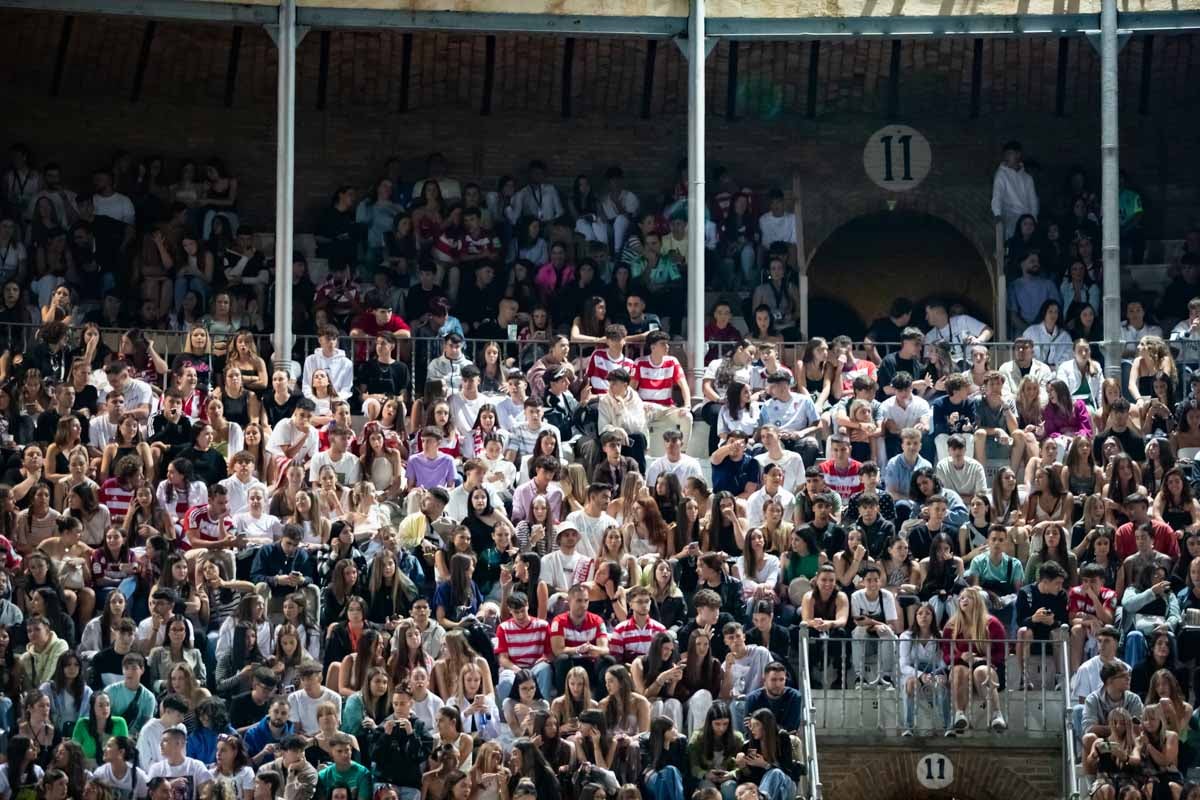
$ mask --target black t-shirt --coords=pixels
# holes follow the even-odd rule
[[[359,365],[358,384],[365,385],[367,394],[380,394],[390,396],[396,396],[408,391],[411,384],[410,372],[407,364],[399,361],[394,361],[390,364],[384,365],[374,358]]]
[[[873,342],[900,343],[903,331],[889,317],[883,317],[873,322],[865,335]],[[899,349],[899,344],[881,345],[877,344],[876,348],[881,356],[885,356]]]
[[[229,705],[230,724],[235,728],[239,729],[256,724],[266,716],[272,699],[268,697],[267,701],[261,704],[256,703],[251,692],[244,692],[233,697]]]
[[[405,315],[408,320],[418,320],[430,311],[431,302],[436,298],[446,298],[445,290],[435,284],[429,291],[422,288],[419,283],[410,288],[405,299]]]
[[[283,404],[276,403],[274,392],[269,390],[261,400],[263,408],[267,415],[269,424],[273,427],[285,419],[290,418],[301,396],[297,394],[291,394]]]
[[[1134,433],[1131,429],[1127,428],[1123,431],[1110,430],[1095,436],[1094,445],[1096,452],[1100,452],[1104,441],[1110,437],[1115,437],[1120,441],[1123,451],[1131,457],[1135,462],[1141,462],[1145,460],[1145,444],[1142,438]]]
[[[889,396],[884,391],[884,387],[889,386],[895,375],[900,372],[907,372],[914,381],[924,378],[930,373],[930,365],[918,359],[900,358],[897,353],[892,353],[883,359],[877,371],[877,380],[878,384],[877,397],[881,402]]]
[[[22,474],[19,466],[8,469],[5,473],[1,482],[9,486],[14,486],[25,480],[25,476]],[[16,505],[19,510],[24,510],[28,508],[32,501],[34,492],[30,489],[21,500],[17,501]],[[43,477],[38,482],[48,488],[53,498],[54,487],[52,483]]]

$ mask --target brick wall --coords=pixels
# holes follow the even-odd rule
[[[1054,742],[1028,747],[998,746],[994,743],[946,740],[932,740],[926,744],[900,745],[885,740],[868,747],[861,744],[821,739],[818,748],[824,797],[840,800],[941,800],[946,797],[961,800],[1011,800],[1015,798],[1050,798],[1062,796],[1060,756]],[[954,782],[943,790],[927,790],[918,782],[916,772],[919,759],[932,751],[949,757],[954,767]]]
[[[795,172],[804,180],[806,241],[811,252],[848,219],[887,208],[887,200],[946,219],[961,231],[983,257],[994,250],[986,203],[998,149],[1006,138],[1022,138],[1046,208],[1053,206],[1069,165],[1079,162],[1099,181],[1098,58],[1082,36],[1068,40],[1062,115],[1057,116],[1059,38],[984,39],[977,117],[972,117],[974,39],[903,41],[900,50],[896,117],[888,119],[892,43],[881,39],[820,42],[814,102],[809,108],[809,71],[813,42],[739,44],[733,108],[729,103],[731,44],[721,42],[708,61],[708,163],[726,165],[746,185],[789,184]],[[407,92],[401,86],[405,36],[391,31],[329,31],[324,107],[319,90],[322,32],[312,31],[298,48],[297,231],[310,230],[334,186],[348,182],[367,187],[387,157],[398,155],[410,163],[414,179],[425,152],[445,151],[455,173],[491,188],[500,174],[518,174],[529,158],[543,157],[564,190],[576,173],[597,174],[619,161],[637,190],[656,194],[670,186],[674,164],[686,151],[686,63],[672,41],[656,42],[647,120],[641,117],[649,43],[643,40],[576,39],[569,87],[570,117],[562,117],[565,40],[547,36],[497,36],[491,114],[482,115],[487,36],[427,33],[413,34]],[[39,160],[62,160],[69,176],[82,177],[116,148],[177,159],[220,154],[240,180],[245,220],[268,227],[273,224],[276,53],[264,30],[244,28],[228,107],[226,98],[232,27],[158,22],[138,101],[130,101],[146,21],[89,16],[74,18],[57,98],[50,93],[65,16],[7,10],[0,12],[0,93],[4,97],[6,135],[31,143]],[[1121,53],[1121,159],[1146,196],[1150,228],[1171,237],[1200,217],[1200,158],[1196,158],[1200,111],[1200,35],[1133,38]],[[860,156],[867,136],[887,122],[907,122],[923,132],[933,145],[933,170],[919,189],[897,197],[881,192],[863,173]],[[1146,115],[1138,112],[1146,46],[1152,46]]]

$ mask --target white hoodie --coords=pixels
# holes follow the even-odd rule
[[[1039,213],[1039,202],[1033,179],[1026,171],[1013,169],[1002,163],[997,169],[994,178],[991,205],[993,215],[1005,218],[1006,226],[1011,219],[1014,227],[1016,219],[1023,214],[1030,214],[1037,218]],[[1012,229],[1006,231],[1006,235],[1011,235]]]
[[[307,393],[311,384],[313,373],[318,369],[324,369],[328,374],[332,388],[342,400],[346,400],[351,396],[353,388],[353,364],[342,349],[337,348],[331,357],[326,357],[320,348],[305,359],[302,376],[302,383],[303,391]]]

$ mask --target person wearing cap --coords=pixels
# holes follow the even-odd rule
[[[745,500],[758,489],[761,483],[761,467],[755,459],[747,453],[747,435],[734,429],[728,433],[724,444],[714,450],[710,458],[712,469],[712,486],[714,493],[720,491],[729,491],[736,497]]]
[[[397,542],[403,547],[410,550],[417,549],[426,538],[433,538],[434,524],[443,518],[444,511],[449,502],[448,492],[443,487],[434,487],[426,491],[419,489],[415,490],[419,499],[419,505],[417,510],[405,516],[397,528]]]
[[[1153,549],[1174,561],[1180,558],[1179,537],[1168,524],[1157,518],[1152,518],[1150,514],[1150,501],[1148,496],[1139,491],[1129,495],[1124,500],[1124,507],[1129,520],[1117,529],[1114,547],[1117,555],[1124,560],[1140,550],[1135,541],[1135,530],[1141,526],[1147,524],[1151,525]]]
[[[543,413],[544,420],[555,427],[559,434],[559,439],[565,447],[570,448],[581,438],[582,432],[576,425],[580,403],[569,390],[575,374],[565,366],[560,366],[547,373],[546,392],[544,396],[545,409]],[[591,459],[578,459],[588,464]]]
[[[569,363],[570,342],[566,336],[554,336],[545,354],[534,363],[527,373],[527,381],[530,396],[539,401],[543,399],[546,389],[546,381],[549,375],[561,367],[574,372]]]
[[[460,333],[452,332],[443,336],[443,346],[442,355],[432,360],[427,367],[427,380],[441,380],[448,393],[458,392],[462,388],[463,371],[468,365],[474,366],[470,360],[463,354],[463,337]]]

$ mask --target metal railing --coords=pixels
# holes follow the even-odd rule
[[[900,673],[902,639],[896,638],[836,638],[815,636],[805,627],[801,628],[802,661],[812,707],[807,724],[822,734],[854,736],[868,731],[899,735],[936,736],[964,730],[958,712],[966,715],[966,726],[976,738],[991,729],[1000,712],[1009,736],[1043,739],[1070,738],[1069,672],[1066,668],[1064,634],[1057,630],[1053,639],[1037,643],[1012,639],[983,641],[934,639],[939,661],[921,674],[931,676],[928,683],[920,682],[911,693]],[[942,657],[945,644],[952,648],[970,645],[979,655],[966,676],[967,704],[956,704],[951,672],[957,665],[946,664]],[[998,686],[977,685],[970,673],[984,665],[996,671]],[[1029,648],[1022,675],[1013,649],[1022,646]],[[992,648],[1004,646],[1005,660],[993,661]],[[1055,690],[1055,672],[1062,684],[1062,691]],[[890,685],[878,679],[886,674],[892,680]],[[814,679],[822,688],[813,688]]]
[[[1076,734],[1083,734],[1074,730],[1073,709],[1069,680],[1063,680],[1061,686],[1063,697],[1063,741],[1062,752],[1063,796],[1067,800],[1078,800],[1080,794],[1076,769]],[[1059,666],[1064,676],[1071,674],[1068,649],[1064,646],[1061,650],[1061,662]],[[1069,637],[1069,626],[1063,625],[1060,629],[1060,636],[1066,641]]]
[[[807,784],[807,797],[811,800],[822,800],[822,788],[816,738],[815,713],[809,667],[809,657],[807,645],[807,628],[801,627],[801,645],[799,649],[800,675],[799,684],[804,710],[804,718],[801,730],[806,771],[804,780]]]

